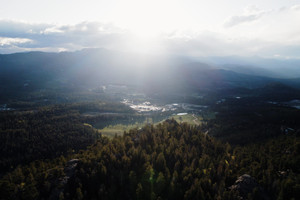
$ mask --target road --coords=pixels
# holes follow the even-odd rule
[[[198,118],[193,114],[192,115],[194,118],[193,122],[194,122],[197,126],[201,124],[197,122]]]

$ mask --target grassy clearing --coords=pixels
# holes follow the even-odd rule
[[[98,131],[104,135],[111,137],[115,136],[117,133],[117,135],[121,135],[125,132],[123,131],[129,131],[130,129],[140,127],[136,124],[132,125],[117,124],[117,125],[110,126],[112,125],[110,125],[102,129],[98,130]]]
[[[110,125],[102,129],[98,129],[98,132],[109,137],[112,137],[116,135],[122,135],[126,130],[127,132],[131,129],[136,128],[142,128],[145,124],[149,123],[153,123],[152,118],[147,118],[143,123],[127,124],[128,125],[124,124]]]
[[[175,119],[178,123],[187,123],[191,125],[201,125],[203,118],[201,116],[192,114],[187,114],[185,115],[173,115],[169,117],[167,118],[169,119],[173,119],[171,118]],[[166,120],[163,120],[154,124],[156,125],[163,122],[164,121]]]
[[[193,125],[200,125],[202,120],[202,117],[192,114],[188,114],[186,115],[180,115],[182,116],[176,115],[172,116],[169,118],[173,118],[179,123],[185,123],[183,122]]]
[[[127,132],[131,129],[136,128],[142,128],[145,124],[149,123],[153,123],[153,122],[152,118],[147,118],[143,123],[127,124],[129,125],[124,124],[110,125],[102,129],[98,129],[99,133],[101,133],[109,137],[112,137],[116,135],[122,135],[126,130]],[[185,123],[183,122],[193,125],[201,125],[202,120],[203,118],[197,115],[189,114],[185,115],[180,115],[182,116],[177,115],[173,115],[169,117],[169,119],[173,118],[179,123]],[[155,123],[155,125],[163,122],[165,120]]]

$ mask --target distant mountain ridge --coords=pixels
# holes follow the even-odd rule
[[[85,49],[80,51],[55,53],[37,52],[20,53],[0,55],[0,92],[4,95],[8,95],[12,93],[31,91],[48,88],[94,88],[100,85],[110,84],[131,85],[149,92],[192,92],[196,91],[238,88],[247,88],[251,89],[263,87],[269,83],[276,82],[287,85],[291,87],[300,88],[300,79],[283,79],[240,73],[227,69],[221,69],[213,65],[185,58],[173,56],[151,56],[130,54],[102,49]]]
[[[239,73],[243,73],[251,75],[255,75],[271,77],[276,78],[285,78],[287,79],[292,78],[296,78],[300,77],[300,59],[274,58],[264,58],[256,56],[250,57],[229,56],[225,57],[214,57],[202,58],[198,59],[217,66],[220,68],[231,70]]]

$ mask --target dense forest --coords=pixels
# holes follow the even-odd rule
[[[254,98],[243,98],[239,99],[233,98],[227,98],[225,102],[215,105],[211,108],[218,113],[215,118],[210,120],[205,124],[202,125],[203,131],[208,131],[209,135],[213,136],[231,144],[238,145],[261,142],[267,139],[277,137],[283,134],[294,133],[300,129],[300,125],[298,119],[300,118],[300,114],[299,110],[291,107],[280,104],[273,104]]]
[[[202,132],[200,126],[191,126],[185,123],[179,124],[173,120],[168,120],[156,126],[148,125],[141,129],[133,129],[122,136],[116,136],[111,139],[104,136],[99,136],[98,140],[86,150],[82,150],[78,153],[49,160],[37,160],[27,165],[20,166],[3,176],[0,183],[0,192],[1,199],[238,199],[242,197],[246,199],[297,199],[300,195],[300,178],[299,174],[300,156],[300,145],[299,132],[278,136],[264,142],[242,146],[234,146],[220,141]],[[243,175],[250,178],[255,182],[255,186],[247,190],[236,189],[237,179]]]
[[[87,54],[90,50],[72,54],[66,53],[54,54],[34,53],[3,56],[1,62],[5,64],[0,70],[0,199],[15,199],[19,200],[36,199],[158,199],[222,199],[226,200],[245,199],[283,200],[288,199],[298,199],[300,195],[300,138],[299,110],[300,102],[299,79],[280,79],[248,75],[221,69],[215,69],[203,63],[179,63],[159,71],[159,65],[141,74],[133,70],[138,63],[127,68],[121,63],[112,66],[110,62],[99,68],[100,63],[86,63],[87,68],[75,63]],[[91,54],[96,58],[101,49]],[[181,119],[188,116],[187,124]]]
[[[0,165],[1,175],[7,171],[14,168],[19,164],[26,164],[37,159],[46,159],[53,158],[83,149],[89,145],[93,144],[100,134],[91,124],[98,123],[98,126],[105,126],[113,121],[116,123],[136,117],[131,109],[119,103],[87,102],[85,103],[77,103],[53,105],[44,107],[39,107],[34,110],[31,109],[14,111],[4,111],[0,112],[0,137],[1,141],[0,146]],[[99,115],[92,117],[83,114],[91,111],[101,113],[121,113],[127,115]]]

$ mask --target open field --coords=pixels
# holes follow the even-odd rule
[[[150,123],[152,123],[152,118],[148,118],[142,123],[137,123],[137,122],[134,124],[124,124],[110,125],[102,129],[98,129],[98,132],[109,137],[112,137],[116,135],[121,135],[125,132],[123,131],[129,131],[130,129],[137,128],[142,128],[145,124]]]
[[[184,115],[175,115],[170,117],[170,118],[174,118],[178,123],[185,123],[183,122],[193,125],[200,125],[202,120],[202,117],[198,116],[194,114],[188,114]]]
[[[152,123],[154,123],[153,122],[152,118],[147,118],[143,123],[127,124],[129,125],[124,124],[110,125],[102,129],[98,129],[98,132],[109,137],[112,137],[116,135],[121,135],[125,132],[123,131],[129,131],[130,129],[137,128],[142,128],[145,124]],[[179,123],[187,123],[191,125],[200,125],[202,120],[202,117],[192,114],[188,114],[184,115],[173,115],[168,118],[170,119],[174,119]],[[162,123],[164,120],[161,121],[154,124],[157,124]]]

